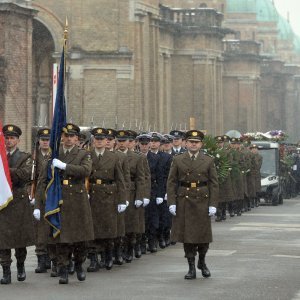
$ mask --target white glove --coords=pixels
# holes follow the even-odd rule
[[[139,200],[135,200],[135,205],[138,209],[142,204],[143,206],[143,201]]]
[[[35,202],[35,198],[30,199],[32,198],[31,197],[29,194],[29,198],[31,206],[34,206]]]
[[[126,200],[126,207],[130,206],[129,205],[129,201]]]
[[[160,197],[157,197],[156,200],[156,204],[159,205],[162,203],[163,203],[164,199]]]
[[[209,207],[209,216],[211,216],[215,215],[216,211],[216,207],[210,206]]]
[[[38,209],[34,209],[33,215],[36,220],[40,221],[40,210]]]
[[[169,212],[174,216],[176,216],[176,205],[170,205],[169,208]]]
[[[126,204],[118,204],[118,212],[121,213],[125,211],[127,207]]]
[[[67,169],[66,168],[66,163],[65,163],[58,159],[54,158],[52,162],[52,165],[57,168],[63,170]]]
[[[167,192],[164,197],[164,200],[167,201]]]
[[[146,198],[143,198],[143,207],[145,207],[150,203],[150,199]]]

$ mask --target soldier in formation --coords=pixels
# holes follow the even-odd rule
[[[219,136],[214,139],[225,155],[229,165],[227,177],[220,181],[220,189],[213,158],[202,150],[204,134],[197,130],[183,132],[176,129],[165,135],[155,132],[137,134],[134,130],[118,130],[96,127],[84,136],[77,125],[69,123],[63,129],[59,158],[52,161],[52,167],[60,170],[63,202],[60,206],[61,218],[61,232],[57,238],[49,237],[51,231],[48,223],[44,220],[46,200],[45,191],[48,184],[47,170],[51,154],[49,147],[50,128],[43,128],[38,131],[39,146],[35,158],[36,169],[34,179],[36,188],[33,214],[28,195],[32,162],[29,154],[19,151],[17,147],[22,130],[14,125],[5,125],[4,131],[12,181],[14,198],[23,201],[15,201],[2,211],[0,220],[16,220],[13,227],[14,231],[8,238],[6,229],[0,232],[0,257],[3,270],[2,284],[11,283],[10,266],[11,262],[10,253],[12,248],[16,249],[18,280],[25,280],[26,276],[24,264],[27,246],[35,244],[38,261],[36,273],[47,273],[47,255],[52,259],[52,277],[59,276],[59,284],[68,284],[74,261],[78,280],[83,281],[86,277],[83,267],[87,255],[91,259],[86,271],[95,273],[101,268],[111,269],[114,264],[120,265],[132,262],[133,258],[139,258],[148,252],[156,253],[158,246],[163,249],[177,242],[182,242],[189,267],[186,279],[196,279],[195,258],[197,251],[199,255],[197,266],[201,271],[203,277],[210,277],[210,272],[206,264],[205,257],[212,239],[210,217],[217,213],[216,221],[225,221],[227,210],[232,218],[257,203],[257,193],[260,188],[260,173],[261,159],[255,146],[243,147],[241,139]],[[25,225],[20,223],[22,219],[16,217],[16,211],[29,216]]]

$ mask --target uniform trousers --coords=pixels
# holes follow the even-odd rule
[[[184,247],[185,257],[188,258],[192,258],[196,256],[198,251],[200,257],[205,257],[206,254],[209,248],[209,243],[202,243],[196,244],[188,243],[184,243]]]
[[[69,244],[65,243],[62,243],[56,244],[56,254],[57,264],[59,268],[64,267],[68,267],[73,252],[75,264],[82,264],[86,259],[87,251],[86,242],[78,242],[76,243]]]
[[[10,266],[12,262],[11,255],[11,249],[2,249],[4,250],[0,250],[0,264],[3,266]],[[15,256],[17,260],[17,263],[24,263],[27,255],[27,251],[26,247],[22,248],[16,248],[15,251]]]

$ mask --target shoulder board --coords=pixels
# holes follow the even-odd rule
[[[206,152],[202,152],[204,155],[212,158],[215,158],[213,155],[209,154]]]

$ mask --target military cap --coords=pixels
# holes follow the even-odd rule
[[[136,132],[133,130],[127,130],[128,134],[128,138],[131,139],[136,139],[137,135],[138,136],[137,132]]]
[[[38,138],[49,139],[50,139],[51,131],[51,129],[47,128],[42,128],[38,130],[37,134]]]
[[[217,136],[215,138],[216,142],[222,143],[223,141],[224,143],[224,136],[222,135]]]
[[[67,134],[74,134],[78,136],[79,136],[80,130],[80,128],[76,125],[71,123],[67,123],[63,128],[63,132]]]
[[[152,142],[153,141],[160,141],[164,138],[163,137],[160,133],[156,132],[151,132],[150,134]]]
[[[79,139],[82,143],[83,142],[87,139],[87,135],[84,133],[80,133],[79,135]]]
[[[162,136],[166,139],[165,143],[172,143],[174,139],[175,138],[171,135],[169,134],[165,134]]]
[[[91,134],[96,137],[106,137],[108,133],[108,130],[104,128],[99,127],[95,127],[97,128],[93,128],[91,131]]]
[[[170,135],[171,135],[175,138],[173,139],[177,139],[181,138],[181,139],[185,138],[185,133],[181,131],[177,130],[172,130],[171,132],[170,130]]]
[[[203,132],[202,132],[198,130],[189,130],[191,131],[187,131],[185,135],[186,139],[186,140],[191,141],[202,141],[204,137],[204,136]]]
[[[241,143],[241,139],[239,138],[234,137],[230,138],[230,143],[233,144],[240,144]]]
[[[230,137],[227,135],[223,135],[224,142],[226,142],[230,141]]]
[[[130,133],[126,130],[121,130],[117,131],[117,133],[116,138],[120,141],[124,141],[128,139],[129,139],[129,137]]]
[[[18,137],[22,135],[22,131],[18,126],[10,124],[8,124],[3,126],[3,134],[6,136],[14,136]]]
[[[149,143],[151,139],[151,135],[149,134],[141,134],[137,136],[136,139],[140,142],[142,143],[145,142]]]
[[[257,149],[259,147],[255,144],[252,144],[248,147],[251,149]]]
[[[117,131],[113,129],[109,129],[111,128],[107,129],[108,133],[107,132],[107,137],[111,137],[115,138],[117,135]]]

